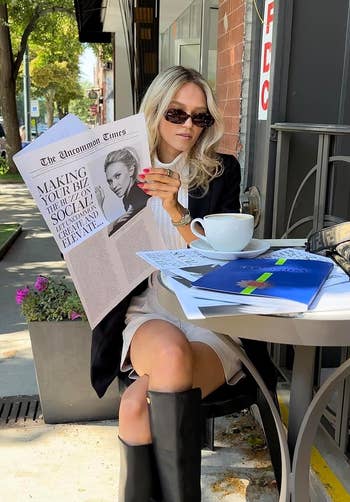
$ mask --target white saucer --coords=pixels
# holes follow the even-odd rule
[[[253,258],[267,251],[270,247],[269,243],[263,240],[257,239],[252,239],[248,245],[241,251],[230,252],[224,251],[218,251],[214,249],[200,238],[191,242],[190,245],[191,248],[196,250],[205,257],[210,258],[221,260],[233,260],[239,258]]]

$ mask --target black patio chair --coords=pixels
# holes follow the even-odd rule
[[[273,468],[278,489],[280,490],[281,482],[281,455],[279,438],[273,415],[264,395],[253,377],[247,368],[243,366],[246,376],[234,385],[224,384],[215,391],[207,396],[202,401],[202,448],[207,448],[214,451],[214,432],[215,418],[231,414],[240,412],[245,409],[249,409],[254,403],[258,407]],[[269,355],[266,343],[258,341],[241,339],[243,347],[247,355],[255,367],[262,377],[278,410],[279,407],[276,390],[277,382],[277,371]]]

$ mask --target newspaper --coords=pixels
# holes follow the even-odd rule
[[[165,246],[148,203],[149,197],[137,187],[137,175],[143,168],[151,165],[146,129],[143,113],[89,129],[73,115],[68,115],[30,145],[14,156],[14,160],[24,180],[66,260],[67,266],[85,309],[91,328],[95,327],[115,305],[119,303],[129,292],[152,273],[154,267],[144,262],[136,253],[143,250],[162,250]],[[126,155],[131,164],[127,170],[124,161],[119,159]]]

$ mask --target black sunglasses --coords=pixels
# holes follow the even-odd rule
[[[214,119],[209,112],[203,112],[188,114],[183,110],[174,108],[170,108],[172,109],[168,109],[164,115],[164,119],[174,124],[183,124],[189,119],[187,118],[191,118],[193,124],[198,127],[203,128],[207,128],[214,124]]]

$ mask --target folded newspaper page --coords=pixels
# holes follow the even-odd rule
[[[14,156],[14,160],[24,180],[66,260],[68,268],[84,307],[91,327],[95,327],[115,305],[119,303],[131,290],[152,273],[155,268],[145,262],[135,253],[145,250],[165,249],[164,244],[148,204],[149,197],[136,185],[138,173],[151,164],[144,117],[140,114],[89,129],[73,115],[68,115],[32,144]]]

